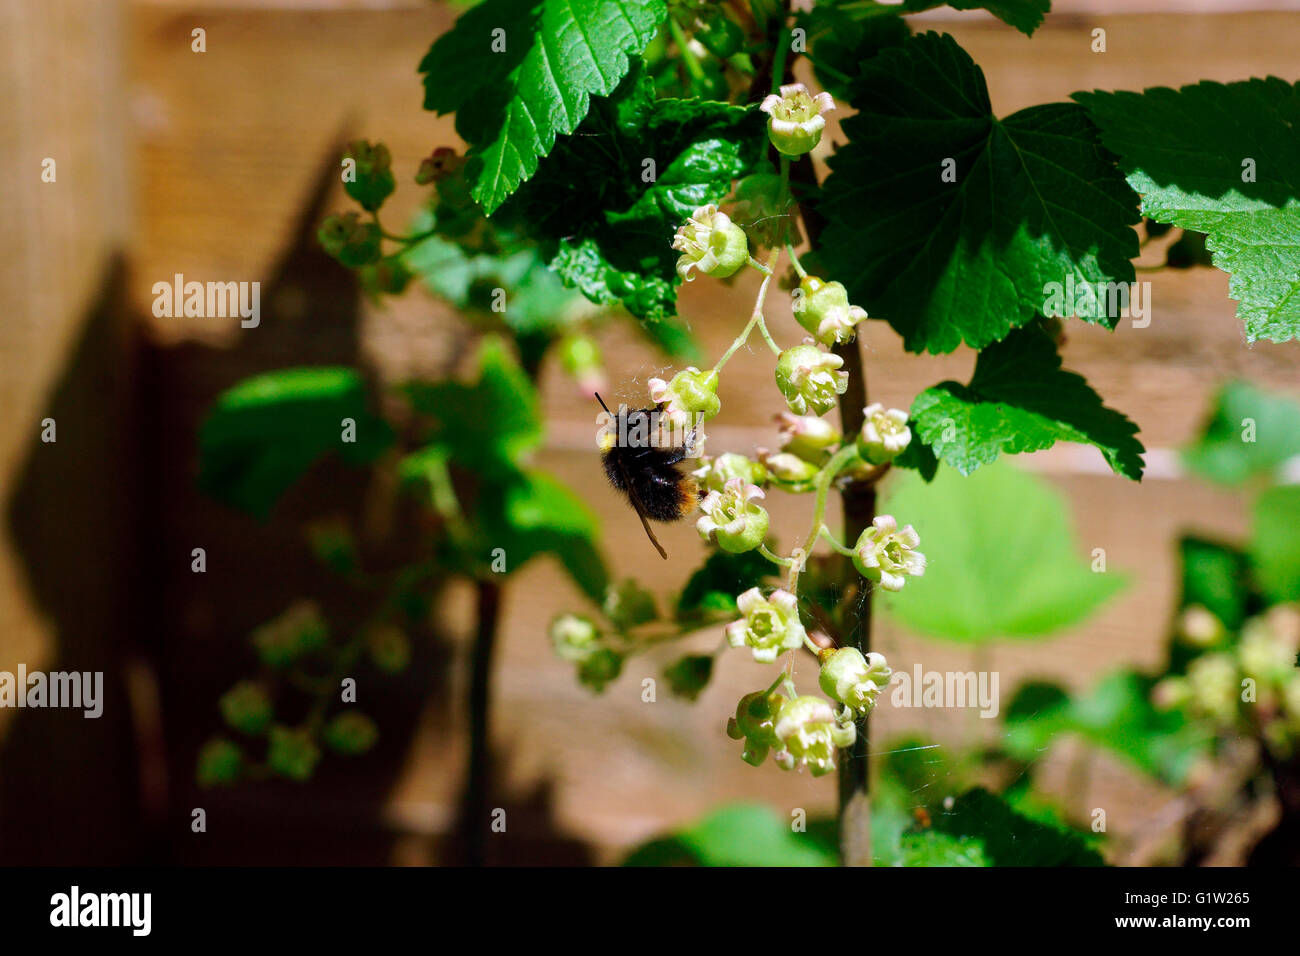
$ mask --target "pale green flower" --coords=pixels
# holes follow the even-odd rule
[[[837,650],[823,652],[819,681],[822,690],[833,699],[844,704],[853,712],[862,715],[869,713],[875,705],[876,697],[888,686],[892,672],[882,654],[870,652],[864,656],[857,648],[844,647]]]
[[[797,649],[804,644],[805,630],[800,620],[795,595],[783,589],[777,589],[765,598],[756,586],[737,597],[737,605],[743,617],[727,626],[725,631],[728,642],[732,647],[750,647],[755,660],[761,663],[772,663],[782,651]]]
[[[764,492],[754,484],[746,484],[742,478],[734,478],[727,481],[722,491],[710,490],[699,506],[704,515],[697,521],[697,529],[704,539],[715,541],[721,549],[730,553],[740,553],[756,549],[765,539],[769,524],[769,517],[765,510],[754,502],[765,498]]]
[[[714,205],[710,204],[696,209],[677,231],[672,243],[672,248],[682,253],[676,264],[676,271],[683,280],[690,281],[694,278],[691,271],[696,270],[702,273],[722,278],[733,275],[747,263],[749,256],[747,239],[743,229]]]
[[[887,409],[879,402],[864,408],[865,419],[858,438],[858,453],[868,462],[878,465],[893,460],[909,446],[912,436],[908,424],[909,416],[907,412],[899,409]]]
[[[774,730],[781,747],[773,756],[778,765],[785,769],[807,766],[814,776],[821,776],[835,769],[837,748],[851,746],[857,736],[853,722],[838,722],[832,704],[820,697],[805,695],[786,702],[778,713]]]
[[[898,591],[903,588],[906,576],[922,576],[926,567],[926,556],[916,550],[921,540],[910,524],[899,530],[896,520],[891,515],[879,515],[873,519],[872,527],[862,532],[855,546],[854,565],[863,577],[880,584],[885,590]]]

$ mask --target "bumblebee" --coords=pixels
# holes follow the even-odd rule
[[[679,470],[677,464],[692,455],[697,429],[690,430],[679,444],[675,439],[673,429],[667,429],[668,440],[664,440],[660,408],[632,410],[621,405],[618,414],[612,412],[597,393],[596,399],[609,417],[600,439],[602,463],[607,477],[613,487],[625,496],[637,514],[652,544],[665,560],[669,557],[652,530],[649,520],[670,523],[686,517],[695,510],[701,497],[700,487],[695,479]]]

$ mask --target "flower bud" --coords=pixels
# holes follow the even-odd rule
[[[1187,643],[1197,647],[1207,647],[1217,642],[1226,633],[1219,618],[1201,604],[1187,606],[1182,612],[1179,619],[1178,634]]]
[[[813,97],[802,83],[780,86],[780,94],[771,94],[762,101],[760,109],[769,115],[769,138],[778,151],[789,156],[800,156],[810,151],[819,144],[826,121],[823,114],[836,108],[830,93],[822,92]]]
[[[215,737],[205,743],[198,754],[196,774],[199,786],[205,788],[217,785],[233,783],[240,775],[243,768],[243,755],[237,744],[225,738]]]
[[[839,370],[844,360],[833,353],[825,352],[810,344],[804,344],[785,350],[779,357],[775,372],[777,386],[785,397],[790,409],[798,415],[822,415],[834,407],[837,396],[847,391],[848,373]]]
[[[774,483],[786,491],[801,492],[810,489],[819,471],[818,467],[788,452],[782,452],[777,454],[763,453],[760,458]]]
[[[822,418],[813,416],[798,416],[785,411],[777,415],[778,430],[782,440],[782,451],[795,455],[813,464],[821,465],[842,440],[841,431],[832,423]]]
[[[317,604],[310,600],[302,600],[294,603],[280,615],[258,627],[253,633],[251,639],[262,662],[272,669],[283,669],[304,657],[325,647],[328,642],[329,629]]]
[[[607,590],[603,606],[604,613],[618,628],[630,629],[657,619],[658,613],[653,595],[638,584],[635,579],[628,578],[615,585],[611,585]]]
[[[680,428],[688,428],[717,415],[720,410],[720,401],[716,395],[719,378],[717,371],[701,372],[698,368],[690,367],[684,370],[677,372],[669,382],[659,378],[649,379],[649,391],[652,402],[663,405],[662,413],[673,425]]]
[[[1247,620],[1243,626],[1238,652],[1238,658],[1244,675],[1254,678],[1261,687],[1280,685],[1295,671],[1296,652],[1280,639],[1266,618],[1261,616]]]
[[[909,445],[912,437],[908,422],[908,412],[897,409],[887,409],[879,402],[864,408],[865,418],[857,440],[858,454],[869,463],[879,465],[893,460]]]
[[[919,536],[910,524],[899,530],[895,519],[889,515],[879,515],[873,519],[872,527],[862,532],[855,546],[854,565],[864,578],[880,584],[885,590],[898,591],[903,588],[906,576],[923,576],[926,566],[926,555],[914,550],[920,543]]]
[[[684,281],[693,280],[692,270],[721,278],[733,275],[749,261],[748,244],[744,231],[714,205],[710,204],[696,209],[692,215],[677,231],[672,243],[672,248],[682,253],[677,262],[676,271]]]
[[[347,711],[337,715],[326,724],[323,733],[324,740],[331,749],[338,753],[351,756],[364,753],[372,748],[378,739],[378,729],[373,719],[366,715],[355,711]]]
[[[665,668],[663,673],[673,695],[689,700],[695,700],[708,684],[713,670],[714,659],[712,655],[687,655]]]
[[[395,190],[395,179],[391,170],[391,158],[388,148],[382,143],[371,144],[363,139],[350,143],[345,157],[355,162],[355,178],[350,178],[345,175],[344,184],[345,191],[365,209],[371,212],[378,210],[386,198]]]
[[[359,268],[376,261],[381,257],[381,233],[378,225],[372,222],[362,222],[356,212],[329,216],[322,224],[318,232],[318,239],[327,253],[348,268]]]
[[[422,160],[415,176],[415,182],[420,185],[440,182],[460,171],[467,161],[465,157],[457,154],[455,150],[449,147],[439,147],[434,149],[431,155]]]
[[[1152,705],[1159,710],[1170,710],[1181,707],[1188,703],[1191,697],[1191,686],[1184,677],[1168,677],[1156,683],[1151,692]]]
[[[599,646],[600,634],[595,624],[587,618],[572,614],[563,614],[553,620],[550,626],[550,637],[556,654],[563,659],[571,661],[582,661],[591,655]]]
[[[786,701],[785,696],[759,691],[743,696],[738,704],[735,717],[729,719],[726,728],[728,736],[732,739],[745,741],[745,748],[741,758],[753,766],[761,765],[772,747],[779,747],[780,743],[775,734],[775,722],[777,713]]]
[[[558,345],[558,352],[561,364],[567,374],[576,381],[581,392],[591,397],[607,386],[599,348],[589,336],[573,334],[564,337]]]
[[[822,664],[819,679],[822,690],[834,700],[844,704],[857,715],[866,715],[873,709],[877,695],[887,687],[892,673],[883,655],[870,651],[865,657],[857,648],[844,647],[837,650],[829,650],[821,653]]]
[[[722,491],[729,480],[735,477],[743,480],[745,484],[764,485],[768,480],[766,468],[759,462],[753,461],[737,453],[727,452],[717,456],[705,459],[701,466],[692,473],[705,491]]]
[[[245,680],[238,683],[223,695],[218,702],[224,720],[231,728],[254,736],[263,733],[271,721],[273,714],[271,701],[264,687],[257,682]]]
[[[577,677],[580,683],[597,693],[602,692],[607,684],[617,678],[621,672],[624,658],[610,648],[600,648],[578,663]]]
[[[307,730],[276,725],[271,727],[267,757],[267,763],[271,770],[280,775],[298,781],[309,779],[321,755],[319,748]]]
[[[780,748],[774,755],[774,759],[784,770],[807,766],[814,776],[821,776],[835,769],[836,749],[852,745],[856,737],[856,728],[852,722],[838,723],[832,704],[819,697],[806,695],[785,702],[778,713],[774,729]]]
[[[840,282],[826,282],[815,276],[808,275],[802,278],[799,285],[799,294],[794,299],[794,315],[800,325],[824,345],[849,342],[854,338],[856,325],[868,317],[867,311],[857,306],[850,305],[846,288]]]
[[[743,617],[727,626],[725,630],[727,640],[731,647],[748,647],[752,649],[754,659],[761,663],[772,663],[782,651],[797,649],[803,645],[805,630],[799,618],[796,597],[788,591],[779,588],[766,597],[755,586],[737,597],[737,606]]]
[[[766,497],[761,489],[738,478],[728,480],[722,491],[710,491],[699,505],[704,514],[697,522],[697,530],[706,541],[714,539],[721,549],[730,553],[741,553],[756,549],[765,539],[769,524],[769,518],[765,510],[754,502]]]
[[[1236,663],[1226,654],[1206,654],[1197,658],[1188,666],[1187,677],[1190,689],[1190,705],[1198,711],[1225,724],[1234,722],[1238,709],[1238,692],[1240,687]]]

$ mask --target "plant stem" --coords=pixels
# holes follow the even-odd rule
[[[704,71],[679,24],[670,16],[668,22],[670,32],[681,55],[684,64],[693,81],[697,84],[702,84],[705,80]]]
[[[780,248],[772,250],[766,263],[766,273],[760,286],[751,316],[746,326],[714,366],[713,372],[718,373],[737,350],[745,344],[754,327],[762,322],[764,301],[780,254]],[[775,347],[775,343],[769,341],[769,347]]]
[[[468,769],[461,813],[461,824],[465,839],[465,862],[471,866],[482,866],[486,864],[489,821],[491,750],[489,718],[491,671],[500,613],[501,585],[493,578],[481,578],[476,582],[477,628],[472,649],[468,698],[469,726],[469,748]]]
[[[841,864],[847,866],[868,866],[872,863],[870,832],[869,773],[867,756],[868,718],[864,716],[857,720],[857,733],[854,745],[841,755],[839,767],[839,831]],[[861,355],[856,338],[851,342],[834,346],[833,351],[844,360],[843,370],[848,373],[848,386],[839,403],[842,434],[851,439],[862,427],[867,399],[867,388]],[[847,481],[840,487],[844,518],[842,541],[855,542],[875,517],[876,493],[875,480]],[[838,610],[840,630],[846,646],[855,647],[865,655],[871,648],[872,592],[868,590],[861,600],[843,602]],[[813,204],[800,203],[800,211],[810,248],[817,248],[826,220]],[[805,156],[792,164],[792,180],[804,186],[804,195],[816,195],[819,187],[811,160]],[[851,561],[845,558],[842,562],[843,584],[847,590],[861,585]]]

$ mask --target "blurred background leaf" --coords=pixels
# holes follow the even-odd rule
[[[390,445],[394,435],[386,422],[369,411],[364,380],[357,370],[344,367],[290,368],[246,379],[222,394],[207,415],[200,432],[199,485],[204,492],[225,503],[265,518],[278,498],[319,459],[334,450],[349,464],[363,464],[374,459]],[[344,441],[344,419],[352,419],[355,423],[355,442]]]
[[[1300,454],[1300,403],[1286,397],[1268,393],[1247,382],[1239,381],[1226,384],[1217,392],[1213,407],[1197,440],[1182,452],[1182,459],[1186,467],[1201,477],[1222,484],[1238,484],[1254,478],[1273,477],[1286,461]],[[1253,424],[1253,441],[1243,440],[1249,422]]]
[[[1113,570],[1095,574],[1080,555],[1061,496],[1042,480],[998,461],[966,477],[944,467],[929,485],[913,473],[901,473],[888,490],[880,510],[916,527],[927,562],[925,576],[911,579],[900,593],[881,592],[881,605],[890,616],[922,635],[975,644],[1002,638],[1038,638],[1079,622],[1125,586],[1125,576]]]

